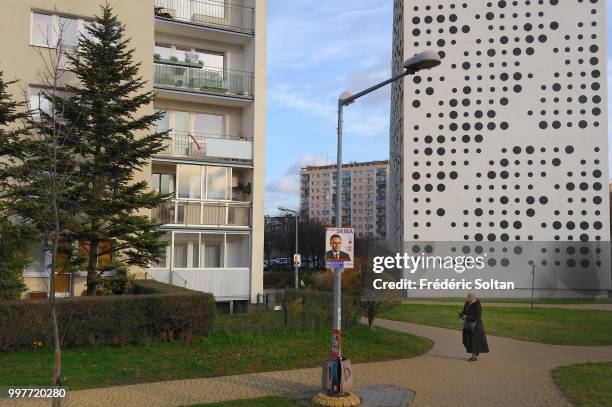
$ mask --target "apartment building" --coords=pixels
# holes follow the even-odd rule
[[[389,239],[395,247],[417,252],[435,245],[449,246],[449,252],[487,254],[483,278],[515,279],[517,289],[511,292],[482,292],[484,296],[512,295],[527,296],[532,285],[543,295],[607,295],[611,287],[609,198],[604,186],[608,183],[606,10],[604,1],[538,1],[440,2],[413,0],[395,0],[393,26],[393,74],[401,73],[403,60],[428,48],[439,53],[442,64],[393,84],[390,138]],[[451,295],[446,290],[438,295]]]
[[[364,239],[385,239],[387,225],[386,221],[388,161],[373,161],[369,162],[358,162],[343,164],[342,179],[342,225],[354,227],[356,237]],[[306,216],[310,219],[315,219],[326,225],[335,225],[336,191],[336,165],[326,165],[324,166],[308,166],[301,169],[300,211],[302,216]]]
[[[163,259],[146,270],[138,270],[150,278],[214,294],[218,301],[248,301],[263,291],[263,211],[266,79],[266,0],[109,0],[110,4],[126,28],[135,60],[140,63],[140,75],[147,80],[147,87],[156,93],[154,105],[148,107],[148,112],[163,111],[165,116],[157,124],[158,130],[169,130],[171,137],[166,146],[136,178],[149,182],[154,192],[174,194],[174,199],[167,206],[151,211],[151,216],[161,222],[168,245]],[[42,62],[39,54],[52,46],[57,27],[62,25],[64,44],[77,46],[77,36],[100,10],[101,2],[69,0],[7,0],[4,5],[5,16],[0,29],[8,40],[0,44],[3,57],[0,63],[6,79],[18,78],[21,82],[10,90],[19,96],[24,88],[33,102],[41,88],[40,73]],[[42,266],[44,259],[40,259],[27,270],[25,277],[31,291],[44,291],[48,285],[48,277]],[[78,295],[84,290],[84,274],[76,273],[65,285],[66,295]]]

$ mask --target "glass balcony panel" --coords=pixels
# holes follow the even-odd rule
[[[204,204],[203,211],[203,225],[226,225],[226,215],[227,207],[224,205]]]
[[[154,64],[154,85],[171,87],[192,92],[220,94],[224,95],[241,97],[251,99],[253,96],[253,74],[248,72],[239,71],[205,66],[203,67],[194,67],[191,62],[160,62]]]
[[[152,218],[157,221],[163,224],[175,224],[175,204],[168,204],[163,206],[152,209]]]
[[[250,222],[250,207],[234,206],[230,206],[228,209],[228,225],[233,226],[249,226]]]
[[[177,203],[178,221],[179,224],[192,225],[200,225],[201,215],[201,203]]]

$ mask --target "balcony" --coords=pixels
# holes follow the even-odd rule
[[[223,0],[155,0],[155,17],[161,19],[171,21],[177,21],[183,23],[232,32],[241,34],[254,35],[254,8],[231,3]]]
[[[238,162],[248,164],[252,163],[253,157],[253,142],[245,138],[208,134],[171,131],[170,138],[162,151],[156,154],[160,157],[175,157],[193,160],[214,161],[225,161]]]
[[[157,62],[154,65],[154,84],[156,88],[160,88],[207,95],[213,95],[241,99],[249,101],[253,99],[253,81],[254,77],[252,73],[240,71],[207,67],[200,67],[188,66],[190,64]]]
[[[246,202],[204,202],[182,201],[175,201],[152,210],[152,218],[157,221],[165,225],[181,226],[186,227],[201,227],[205,226],[214,227],[247,227],[251,226],[251,217],[250,204]]]

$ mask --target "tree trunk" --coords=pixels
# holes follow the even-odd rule
[[[91,239],[89,243],[88,257],[87,276],[87,296],[92,296],[96,294],[98,274],[97,265],[97,260],[99,240],[95,239]]]
[[[55,303],[53,301],[52,309],[52,313],[54,344],[54,365],[53,386],[62,386],[61,371],[61,347],[59,339],[59,333]],[[61,407],[61,398],[52,398],[52,407]]]

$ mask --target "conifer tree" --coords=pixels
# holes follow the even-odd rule
[[[11,299],[18,299],[26,288],[23,277],[23,272],[28,263],[27,253],[24,249],[34,236],[34,231],[26,225],[11,220],[6,207],[0,202],[0,300]],[[5,82],[1,71],[0,74],[0,157],[4,156],[14,145],[13,141],[18,139],[23,132],[18,128],[13,127],[16,121],[25,117],[24,113],[18,113],[17,110],[20,105],[14,101],[7,91],[7,86],[15,82]],[[5,179],[6,169],[11,164],[10,160],[0,160],[0,191],[4,190],[2,186]]]
[[[167,134],[153,131],[155,122],[161,117],[159,113],[141,114],[153,101],[153,92],[143,90],[147,83],[139,74],[139,63],[134,62],[134,49],[128,49],[129,39],[125,37],[125,29],[108,4],[101,7],[101,13],[88,28],[88,35],[80,36],[78,53],[69,57],[72,72],[78,80],[78,86],[69,87],[70,97],[66,103],[63,118],[73,128],[79,143],[80,164],[75,196],[78,216],[68,225],[71,240],[80,243],[79,250],[87,270],[87,295],[95,294],[100,275],[107,268],[116,266],[117,262],[101,264],[100,259],[110,257],[124,265],[146,266],[151,262],[157,260],[165,243],[161,241],[162,232],[158,230],[159,224],[148,217],[144,211],[162,205],[167,197],[151,194],[146,181],[135,181],[135,175],[149,163],[151,157],[162,149]]]

